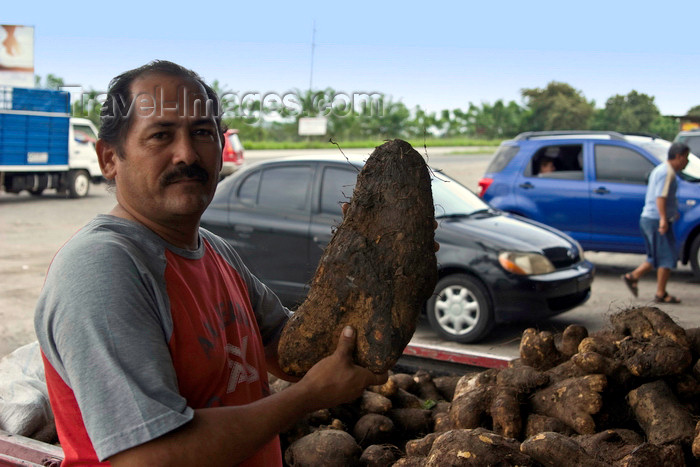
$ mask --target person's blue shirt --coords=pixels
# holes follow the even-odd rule
[[[673,220],[677,218],[678,214],[678,205],[676,193],[677,189],[677,176],[675,171],[668,162],[664,162],[653,169],[650,174],[645,199],[645,203],[641,215],[643,217],[654,219],[660,219],[660,214],[657,207],[656,200],[659,197],[666,197],[666,214],[668,220]]]

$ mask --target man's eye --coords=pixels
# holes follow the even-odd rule
[[[157,132],[153,134],[152,133],[151,138],[154,139],[159,140],[164,139],[167,135],[167,133],[165,132]]]
[[[212,130],[203,128],[202,129],[198,129],[193,132],[194,136],[201,138],[210,138],[212,137],[214,133]]]

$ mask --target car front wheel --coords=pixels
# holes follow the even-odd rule
[[[494,325],[493,311],[485,288],[480,281],[473,277],[463,274],[454,274],[441,279],[437,284],[434,295],[430,298],[427,304],[427,317],[432,328],[442,337],[447,340],[463,343],[469,343],[478,341],[487,335]]]

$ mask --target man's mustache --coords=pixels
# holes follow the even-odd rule
[[[163,187],[181,180],[193,179],[201,181],[204,185],[209,179],[209,175],[206,170],[197,164],[190,165],[180,165],[162,177],[161,183]]]

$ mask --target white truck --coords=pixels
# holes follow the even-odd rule
[[[103,180],[95,150],[98,131],[89,119],[70,117],[70,95],[65,91],[3,87],[0,90],[0,187],[9,193],[19,193],[25,189],[34,195],[40,195],[47,189],[54,189],[70,198],[80,198],[88,195],[91,183],[99,183]]]

